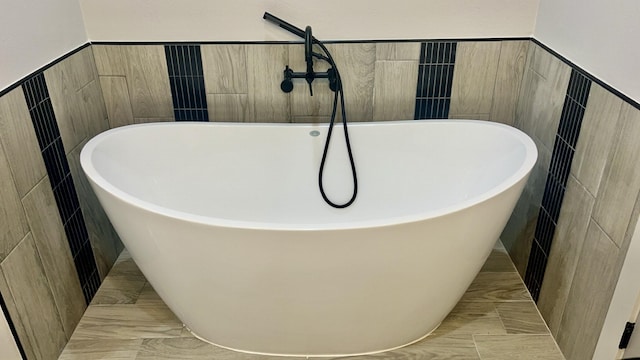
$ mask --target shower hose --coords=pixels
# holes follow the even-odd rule
[[[329,127],[326,138],[321,162],[319,170],[319,190],[325,202],[335,208],[345,208],[351,205],[356,199],[358,187],[356,169],[349,139],[344,97],[340,73],[330,53],[323,43],[316,39],[312,38],[313,43],[317,44],[327,56],[321,54],[313,53],[314,56],[328,62],[335,71],[337,81]],[[340,204],[335,203],[329,199],[324,190],[323,179],[324,169],[332,134],[336,116],[338,104],[338,97],[340,101],[341,114],[345,139],[349,159],[351,168],[353,183],[353,192],[351,197],[347,202]]]

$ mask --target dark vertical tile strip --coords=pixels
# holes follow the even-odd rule
[[[26,360],[27,358],[25,351],[21,342],[18,335],[17,331],[8,311],[3,295],[0,292],[0,307],[3,313],[15,342],[15,343],[22,358]]]
[[[41,152],[50,181],[60,217],[62,221],[67,239],[80,281],[85,299],[88,305],[95,294],[100,284],[100,279],[85,223],[81,212],[78,198],[55,116],[43,73],[41,71],[25,81],[22,85],[34,128]]]
[[[525,282],[534,300],[537,301],[542,283],[556,228],[576,146],[592,81],[579,71],[573,68],[571,75],[557,132],[541,205],[539,213],[525,275]]]
[[[172,95],[175,119],[177,121],[208,121],[208,115],[200,46],[198,45],[165,45],[165,52]]]
[[[444,119],[448,118],[449,109],[457,43],[455,42],[423,42],[421,48],[416,99],[415,113],[414,119]]]

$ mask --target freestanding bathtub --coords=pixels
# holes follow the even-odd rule
[[[283,355],[328,356],[371,353],[401,347],[423,338],[438,326],[462,296],[485,261],[511,213],[538,155],[533,141],[517,129],[495,123],[468,120],[355,123],[349,128],[359,179],[358,199],[347,209],[334,209],[324,203],[317,189],[317,175],[327,125],[196,123],[165,123],[128,126],[109,130],[90,140],[81,152],[81,163],[99,199],[130,254],[163,300],[196,336],[223,347],[246,352]],[[325,190],[336,203],[351,197],[352,181],[341,130],[336,127],[325,170]]]

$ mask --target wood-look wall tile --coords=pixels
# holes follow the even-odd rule
[[[23,199],[24,206],[35,243],[41,258],[44,270],[67,337],[70,337],[86,308],[86,304],[80,283],[63,226],[58,214],[57,205],[47,176]]]
[[[144,339],[115,339],[103,340],[79,340],[70,342],[65,348],[58,360],[135,360],[139,349]]]
[[[493,94],[500,55],[500,49],[501,43],[497,41],[495,42],[460,42],[457,46],[455,67],[452,87],[450,113],[453,116],[459,114],[487,114],[491,113]]]
[[[600,334],[615,287],[620,268],[618,263],[619,249],[615,244],[592,219],[588,228],[586,237],[582,248],[561,322],[556,338],[560,347],[568,360],[591,359]]]
[[[117,257],[116,243],[120,240],[104,211],[90,185],[80,165],[80,153],[86,141],[68,154],[67,158],[71,174],[73,178],[81,210],[83,215],[99,273],[102,280],[105,277],[113,265]]]
[[[21,88],[16,88],[0,98],[0,140],[5,151],[15,182],[19,197],[22,197],[46,175],[46,171],[31,119],[23,92]]]
[[[501,42],[501,48],[499,62],[498,66],[491,110],[490,120],[510,125],[513,125],[515,121],[517,102],[527,58],[530,41],[505,41]]]
[[[164,117],[166,118],[134,118],[134,124],[152,123],[155,122],[171,122],[176,120],[173,117],[169,118]]]
[[[164,304],[158,305],[117,304],[113,305],[99,305],[89,306],[72,337],[72,341],[79,340],[122,339],[180,337],[182,330],[182,324]]]
[[[396,48],[395,43],[391,42],[387,43],[377,43],[376,46],[376,59],[377,61],[384,60],[395,60],[396,58]]]
[[[108,116],[109,123],[111,128],[133,124],[134,120],[131,101],[128,91],[127,79],[123,76],[100,76],[100,82]]]
[[[408,60],[419,61],[420,58],[421,42],[391,42],[387,43],[376,43],[376,60]]]
[[[616,96],[596,83],[592,83],[585,113],[583,119],[575,153],[573,159],[571,171],[590,193],[596,195],[600,184],[610,150],[612,146],[622,105],[622,99]]]
[[[630,220],[637,196],[640,190],[640,147],[638,141],[640,137],[640,110],[636,109],[629,104],[623,103],[618,124],[618,132],[614,138],[614,144],[607,161],[602,180],[600,184],[593,213],[593,217],[602,228],[618,246],[621,246]]]
[[[109,129],[108,117],[100,84],[98,80],[94,80],[80,90],[80,98],[82,102],[79,105],[81,109],[82,115],[87,120],[88,132],[88,139],[100,133]]]
[[[483,114],[453,114],[449,115],[449,119],[464,119],[479,120],[483,120],[487,121],[492,120],[491,118],[491,114],[487,113]]]
[[[330,44],[326,46],[332,54],[340,72],[342,78],[347,116],[349,121],[371,121],[373,118],[373,96],[376,52],[376,45],[372,43],[364,43],[360,44]]]
[[[92,45],[91,47],[93,51],[98,74],[101,76],[126,76],[127,72],[127,59],[125,46],[117,45]]]
[[[69,80],[71,81],[72,87],[75,91],[78,91],[97,78],[97,73],[92,47],[87,47],[67,58],[62,61],[69,70]]]
[[[15,304],[27,336],[35,354],[35,359],[57,359],[67,341],[67,338],[48,283],[47,278],[32,236],[28,234],[8,257],[0,265],[13,298],[18,299]]]
[[[127,61],[126,72],[127,83],[134,117],[140,117],[144,118],[155,117],[173,117],[173,104],[164,47],[160,45],[136,45],[134,46],[128,46],[123,49],[126,54]]]
[[[232,122],[243,122],[247,120],[248,104],[248,94],[207,94],[207,106],[209,117],[209,121]]]
[[[522,88],[519,97],[518,108],[516,112],[516,125],[531,136],[536,138],[548,149],[553,149],[556,134],[563,107],[571,71],[571,67],[535,44],[530,44],[530,50],[532,56],[524,75]]]
[[[291,114],[292,117],[306,116],[330,116],[335,93],[330,90],[328,79],[315,79],[312,84],[313,92],[313,96],[310,96],[309,86],[304,79],[293,79],[294,87],[290,94]],[[306,64],[304,56],[304,45],[289,45],[289,60],[288,64],[290,68],[297,72],[302,72],[306,71]],[[316,59],[314,61],[314,71],[319,72],[327,71],[329,65],[327,62]]]
[[[469,301],[474,302],[490,302],[514,300],[531,300],[530,296],[518,274],[514,272],[481,272],[476,277],[463,296],[460,301],[465,302]]]
[[[544,279],[538,301],[538,306],[553,335],[557,335],[562,317],[586,234],[595,199],[573,176],[569,176],[562,207],[549,256]]]
[[[508,302],[504,302],[496,303],[496,309],[507,333],[510,334],[547,334],[549,333],[546,325],[533,301],[512,301]]]
[[[51,101],[66,153],[73,149],[79,145],[89,134],[88,120],[83,115],[82,107],[78,106],[82,101],[79,89],[76,89],[73,81],[74,75],[74,71],[67,59],[44,71],[44,73]]]
[[[321,123],[329,123],[330,121],[331,116],[294,116],[292,120],[293,123],[310,123],[314,124]],[[341,121],[339,117],[337,117],[337,121]]]
[[[531,359],[542,360],[565,360],[562,354],[559,350],[554,340],[550,335],[520,334],[511,334],[507,335],[475,335],[474,338],[477,350],[482,360],[527,360]]]
[[[37,359],[25,325],[20,317],[20,313],[6,281],[5,276],[0,265],[0,293],[2,296],[9,314],[13,323],[17,335],[28,359]]]
[[[204,74],[206,94],[245,94],[248,92],[247,79],[246,45],[201,45],[202,64]]]
[[[252,45],[247,47],[248,108],[247,116],[245,121],[250,122],[290,122],[290,112],[289,95],[283,92],[280,88],[280,84],[282,80],[284,67],[288,62],[288,45]]]
[[[417,84],[418,65],[418,61],[377,61],[375,64],[375,70],[373,112],[373,120],[410,120],[414,118],[415,108],[415,96]]]
[[[22,240],[29,230],[26,217],[17,191],[7,159],[1,146],[0,147],[0,190],[0,220],[0,261],[4,260],[18,243]]]

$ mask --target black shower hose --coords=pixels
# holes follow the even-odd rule
[[[335,72],[337,81],[329,127],[326,138],[321,162],[319,170],[319,187],[321,195],[326,203],[335,208],[345,208],[351,205],[356,199],[358,187],[356,169],[349,139],[347,121],[344,100],[344,96],[340,74],[336,65],[331,55],[326,47],[318,39],[313,38],[313,42],[318,44],[326,55],[326,57],[320,54],[312,54],[321,59],[328,61]],[[345,139],[347,149],[350,163],[353,181],[353,192],[350,200],[342,204],[337,204],[329,199],[324,190],[323,179],[324,169],[336,116],[338,103],[338,95],[340,98],[340,103],[342,120]]]

